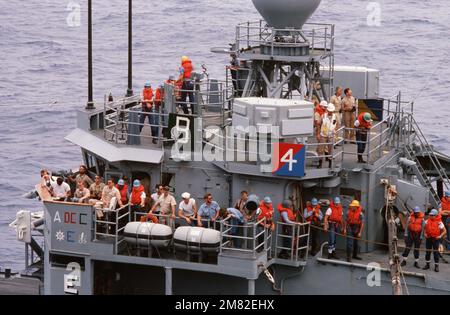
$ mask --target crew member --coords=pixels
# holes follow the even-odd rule
[[[330,103],[327,107],[326,112],[321,119],[321,126],[318,130],[318,137],[320,145],[318,147],[319,162],[318,169],[322,168],[323,158],[326,153],[326,159],[329,163],[329,168],[333,167],[332,166],[333,154],[333,147],[334,139],[336,134],[336,130],[340,128],[336,117],[335,110],[335,106]],[[327,151],[327,153],[324,152]]]
[[[203,227],[205,225],[201,222],[203,221],[207,221],[207,227],[213,228],[215,227],[215,223],[219,215],[220,208],[219,204],[215,201],[214,202],[212,194],[208,193],[204,195],[204,201],[205,201],[200,207],[198,211],[197,222],[197,223],[199,227]]]
[[[181,196],[183,200],[180,202],[178,211],[178,215],[180,219],[185,220],[188,225],[193,226],[194,226],[195,223],[197,218],[197,212],[198,212],[195,199],[191,197],[190,193],[186,192],[181,195]]]
[[[441,208],[439,209],[442,216],[442,220],[445,226],[446,226],[447,234],[446,240],[444,243],[447,245],[443,247],[450,251],[450,191],[446,191],[448,192],[445,192],[444,196],[441,201]]]
[[[150,82],[146,82],[142,94],[142,112],[140,115],[140,122],[139,126],[140,132],[141,132],[144,126],[146,118],[148,117],[149,123],[150,124],[152,124],[152,115],[151,113],[153,109],[153,103],[154,93]]]
[[[358,163],[365,163],[367,162],[363,160],[363,155],[366,149],[367,141],[369,132],[372,127],[372,123],[373,121],[371,117],[371,114],[367,113],[362,113],[357,117],[359,118],[355,121],[354,126],[357,130],[356,135],[357,145],[358,159]]]
[[[431,252],[433,252],[434,259],[435,265],[435,272],[439,272],[439,247],[441,239],[446,235],[446,231],[444,225],[438,216],[439,212],[435,209],[430,211],[428,219],[425,222],[425,233],[424,233],[426,240],[426,264],[423,270],[427,270],[430,269],[431,256]]]
[[[238,58],[236,53],[233,53],[230,55],[232,59],[231,59],[229,68],[231,74],[235,97],[239,97],[242,95],[242,91],[239,90],[240,83],[239,76],[240,61]]]
[[[313,227],[310,228],[311,246],[311,255],[315,256],[317,252],[318,239],[319,235],[319,231],[316,227],[321,227],[321,223],[323,219],[323,214],[321,210],[321,206],[316,198],[311,199],[311,205],[304,209],[304,217],[306,221],[310,223]]]
[[[338,86],[336,89],[336,94],[331,97],[330,102],[332,104],[335,106],[335,113],[337,120],[339,126],[342,126],[342,122],[341,124],[342,119],[341,114],[342,116],[342,95],[343,91],[342,87]]]
[[[157,142],[157,140],[160,136],[160,129],[159,131],[160,119],[164,118],[160,116],[164,103],[164,89],[163,85],[159,85],[155,92],[154,101],[154,105],[152,111],[153,115],[151,117],[151,127],[152,137],[153,137],[152,141],[155,145]]]
[[[146,195],[144,186],[141,184],[140,180],[137,179],[133,181],[133,186],[130,197],[130,208],[131,216],[135,221],[139,220],[138,215],[137,217],[136,213],[144,213],[145,211]]]
[[[273,221],[273,217],[274,211],[272,201],[270,197],[266,196],[260,204],[259,207],[258,216],[257,220],[258,222],[264,219],[265,218],[266,219],[265,224],[261,223],[265,228],[271,231],[274,231],[275,227],[275,225]]]
[[[272,201],[270,197],[267,195],[259,205],[259,209],[257,211],[257,222],[260,222],[257,228],[257,234],[261,233],[266,229],[269,236],[275,229],[275,225],[273,221],[273,217],[274,211]],[[258,238],[258,245],[264,242],[264,234]],[[265,219],[265,221],[262,220]]]
[[[356,106],[356,100],[352,95],[352,91],[350,88],[346,88],[344,91],[345,96],[342,101],[343,118],[345,127],[349,129],[345,129],[345,140],[350,141],[354,140],[355,134],[353,128],[354,128],[353,124],[355,120],[355,113],[357,109]]]
[[[343,215],[343,210],[340,198],[336,197],[333,202],[331,202],[329,207],[326,212],[324,221],[325,225],[324,227],[325,231],[328,231],[329,238],[328,243],[328,259],[334,259],[339,260],[336,254],[336,234],[340,234],[343,230],[344,226]]]
[[[278,257],[282,259],[289,259],[291,256],[291,252],[294,251],[294,256],[297,249],[296,243],[297,244],[296,239],[292,239],[292,229],[296,224],[296,216],[293,209],[293,203],[289,200],[285,200],[283,203],[278,205],[278,211],[280,215],[280,218],[282,222],[282,235],[286,236],[281,238],[284,240],[282,242],[284,248],[279,252]]]
[[[124,205],[128,203],[128,186],[123,179],[119,179],[118,184],[117,183],[116,187],[119,191],[121,196],[122,205],[123,203]]]
[[[358,200],[353,200],[349,207],[347,215],[346,226],[345,224],[344,232],[347,236],[347,261],[350,262],[352,258],[358,260],[363,260],[357,256],[359,248],[358,247],[358,239],[360,239],[364,228],[364,216],[362,208]]]
[[[323,116],[326,112],[326,108],[329,104],[325,101],[322,101],[320,104],[318,100],[316,100],[314,104],[315,104],[314,113],[314,124],[316,137],[318,142],[320,142],[320,136],[319,138],[320,129],[322,122],[322,118]]]
[[[420,268],[419,263],[418,265],[419,260],[420,252],[419,252],[423,235],[425,225],[424,214],[419,207],[415,207],[413,213],[409,217],[407,221],[405,232],[405,244],[406,246],[403,255],[403,259],[400,266],[405,266],[407,262],[407,258],[413,246],[414,246],[414,256],[415,260],[414,265],[416,268]]]
[[[246,215],[245,211],[245,204],[247,203],[249,195],[247,191],[241,191],[240,196],[240,198],[235,202],[234,207],[234,208],[238,209],[246,218],[247,213]]]
[[[181,59],[180,78],[179,76],[178,82],[182,82],[181,90],[181,104],[184,114],[189,114],[187,103],[187,97],[189,97],[189,101],[191,105],[192,113],[194,113],[194,109],[193,106],[195,101],[194,99],[194,95],[193,91],[194,87],[192,79],[192,73],[194,69],[191,60],[187,56],[183,56]]]

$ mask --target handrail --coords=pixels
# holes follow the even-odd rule
[[[445,171],[443,173],[443,167],[431,146],[428,142],[426,138],[412,114],[406,114],[412,124],[415,134],[418,135],[418,139],[422,147],[424,146],[425,152],[428,156],[438,174],[446,188],[450,190],[450,180]]]

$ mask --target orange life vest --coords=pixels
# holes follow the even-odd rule
[[[362,224],[361,217],[362,209],[363,208],[359,207],[355,210],[349,210],[347,216],[347,224],[350,225],[360,225]]]
[[[159,222],[158,218],[157,218],[153,215],[149,213],[145,216],[142,216],[140,220],[140,222],[144,223],[148,221],[149,220],[156,224],[160,223]]]
[[[372,128],[372,123],[368,122],[364,120],[364,114],[366,113],[363,113],[358,116],[358,120],[360,124],[358,128],[361,129],[368,129]]]
[[[128,191],[128,186],[126,185],[125,184],[121,190],[119,187],[119,185],[116,185],[116,187],[119,191],[121,196],[121,200],[123,204],[126,204],[128,201],[127,195]]]
[[[331,210],[332,210],[331,214],[329,218],[329,221],[335,223],[342,224],[343,214],[343,210],[342,205],[337,205],[332,202],[330,205]]]
[[[146,108],[151,108],[151,107],[153,103],[153,98],[154,94],[153,93],[153,89],[151,88],[144,88],[143,93],[143,106],[148,107]]]
[[[263,202],[261,202],[259,206],[259,207],[261,210],[261,212],[258,217],[258,221],[263,220],[261,219],[266,218],[266,223],[268,223],[272,222],[273,216],[273,207],[271,204],[269,207]]]
[[[426,234],[428,238],[436,238],[441,235],[441,231],[439,227],[441,220],[436,217],[437,218],[433,218],[429,217],[426,224],[425,228]]]
[[[278,206],[278,210],[283,221],[284,222],[282,215],[283,212],[286,212],[290,221],[296,221],[296,217],[292,209],[288,208],[284,208],[280,203]]]
[[[421,233],[422,229],[422,225],[424,218],[424,214],[420,212],[418,217],[415,216],[415,214],[412,214],[409,219],[409,223],[408,228],[411,233]]]
[[[131,204],[134,205],[140,205],[141,203],[141,196],[145,189],[142,185],[137,188],[133,187],[131,195]]]
[[[191,77],[192,71],[194,70],[192,64],[193,63],[189,60],[182,62],[182,66],[184,70],[183,75],[183,79],[190,79]]]
[[[449,200],[448,202],[446,197],[443,197],[441,201],[441,206],[443,211],[450,211],[450,202]]]
[[[155,98],[155,104],[158,108],[159,107],[161,106],[164,95],[163,96],[164,92],[163,89],[159,88],[156,89]]]
[[[318,113],[321,118],[326,112],[326,110],[319,105],[318,104],[315,108],[315,113]]]
[[[315,216],[320,214],[320,209],[321,209],[320,205],[318,205],[314,207],[314,208],[310,206],[307,207],[307,212],[311,212],[312,211],[314,212],[312,216],[309,217],[305,220],[308,222],[314,223],[314,224],[318,225],[319,223],[320,222],[318,217]]]

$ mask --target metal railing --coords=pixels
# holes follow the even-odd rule
[[[230,218],[220,221],[220,231],[221,235],[220,250],[220,254],[229,253],[245,253],[249,254],[254,258],[256,258],[257,253],[264,251],[270,256],[272,240],[272,233],[265,227],[266,223],[266,218],[253,222],[245,222],[241,224],[233,224],[231,218]],[[244,246],[238,246],[237,244],[241,245],[242,241]],[[242,232],[241,236],[239,232],[239,228]]]
[[[112,238],[114,241],[114,254],[118,254],[119,246],[124,240],[121,236],[123,231],[125,230],[126,223],[128,223],[130,216],[130,209],[129,205],[124,205],[123,207],[113,210],[105,208],[106,209],[93,207],[94,211],[93,222],[94,220],[94,240],[99,240],[99,238]],[[98,219],[96,211],[100,211],[104,214],[104,219]],[[128,219],[124,225],[123,219],[127,219]],[[105,231],[99,231],[100,229]]]
[[[292,224],[279,221],[276,226],[276,231],[275,252],[278,257],[296,262],[303,260],[307,260],[309,251],[310,223],[298,223]],[[284,257],[279,257],[281,253],[285,253],[288,255]]]
[[[334,51],[335,27],[331,24],[307,23],[300,29],[287,28],[281,29],[267,26],[265,21],[261,20],[239,24],[236,28],[236,52],[242,51],[256,47],[270,47],[270,56],[274,56],[274,52],[277,47],[304,47],[307,42],[311,52],[321,51],[325,54]]]
[[[175,87],[171,96],[172,102],[170,107],[172,113],[181,112],[184,107],[190,109],[189,115],[211,119],[216,118],[218,125],[223,126],[226,124],[226,119],[231,118],[232,110],[232,100],[234,96],[233,86],[228,85],[226,80],[224,81],[207,79],[199,81],[192,82],[192,90]],[[194,100],[191,99],[183,101],[180,96],[184,94],[189,95],[189,94],[193,95]]]

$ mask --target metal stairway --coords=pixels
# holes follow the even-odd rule
[[[438,207],[440,203],[440,198],[436,189],[432,183],[440,179],[447,190],[450,190],[450,181],[445,168],[443,168],[432,146],[428,142],[421,130],[418,124],[412,115],[409,114],[403,118],[408,120],[406,125],[410,131],[409,133],[410,137],[406,142],[404,147],[404,151],[407,158],[415,162],[415,166],[412,167],[414,173],[421,184],[425,187],[429,188],[430,194],[434,203],[433,206]],[[431,179],[418,158],[418,155],[422,156],[430,161],[430,165],[432,169],[437,175],[434,179]]]

